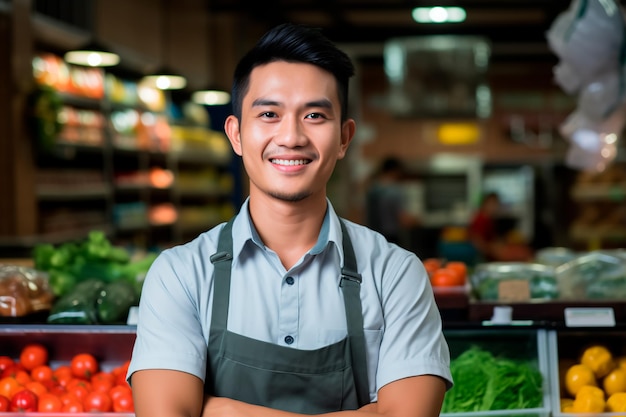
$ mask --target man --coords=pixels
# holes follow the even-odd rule
[[[338,159],[343,158],[355,131],[355,122],[347,117],[348,81],[354,70],[349,58],[315,30],[283,24],[267,33],[236,67],[233,88],[233,114],[225,121],[225,130],[235,152],[241,156],[250,181],[250,195],[233,221],[217,226],[187,244],[165,250],[154,263],[145,280],[139,311],[137,337],[128,374],[133,390],[137,417],[186,416],[270,416],[274,417],[319,414],[354,416],[438,416],[446,388],[451,386],[448,348],[441,331],[441,322],[423,266],[413,254],[387,242],[383,236],[361,226],[339,219],[326,196],[326,185]]]

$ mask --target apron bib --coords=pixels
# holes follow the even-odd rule
[[[370,402],[360,292],[361,275],[356,272],[356,261],[350,239],[342,222],[343,245],[345,264],[342,270],[340,284],[343,293],[348,331],[348,336],[339,342],[314,350],[300,350],[253,339],[227,331],[227,325],[232,257],[232,230],[233,218],[225,225],[220,234],[217,251],[211,258],[214,268],[214,296],[208,350],[208,359],[205,394],[229,398],[276,409],[305,414],[316,414],[358,408]]]

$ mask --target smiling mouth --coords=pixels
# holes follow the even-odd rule
[[[305,165],[311,162],[310,160],[302,159],[295,160],[275,159],[270,159],[271,163],[279,165],[290,166]]]

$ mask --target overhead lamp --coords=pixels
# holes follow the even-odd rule
[[[173,71],[166,68],[162,68],[151,75],[146,76],[141,79],[142,84],[163,90],[176,90],[185,88],[187,82],[185,77],[177,74]]]
[[[419,23],[458,23],[463,22],[466,18],[466,11],[460,7],[447,7],[438,6],[434,7],[417,7],[412,10],[412,16],[415,21]]]
[[[68,51],[64,56],[64,60],[69,63],[77,65],[93,67],[105,67],[117,65],[120,61],[119,55],[108,51],[103,46],[96,43],[97,42],[93,42],[76,50]]]
[[[206,89],[204,90],[199,90],[194,92],[191,97],[193,102],[199,104],[210,106],[224,105],[229,103],[231,98],[231,94],[223,90],[215,89]]]

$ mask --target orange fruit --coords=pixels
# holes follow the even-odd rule
[[[583,386],[597,386],[597,381],[593,372],[590,368],[582,364],[575,364],[566,371],[564,378],[564,382],[566,390],[573,398],[578,393]]]
[[[605,346],[599,345],[595,345],[589,347],[584,350],[580,362],[590,368],[594,373],[597,378],[601,378],[607,375],[616,366],[611,353]]]
[[[602,385],[604,389],[607,396],[620,392],[626,392],[626,370],[618,367],[612,370],[602,381]]]

